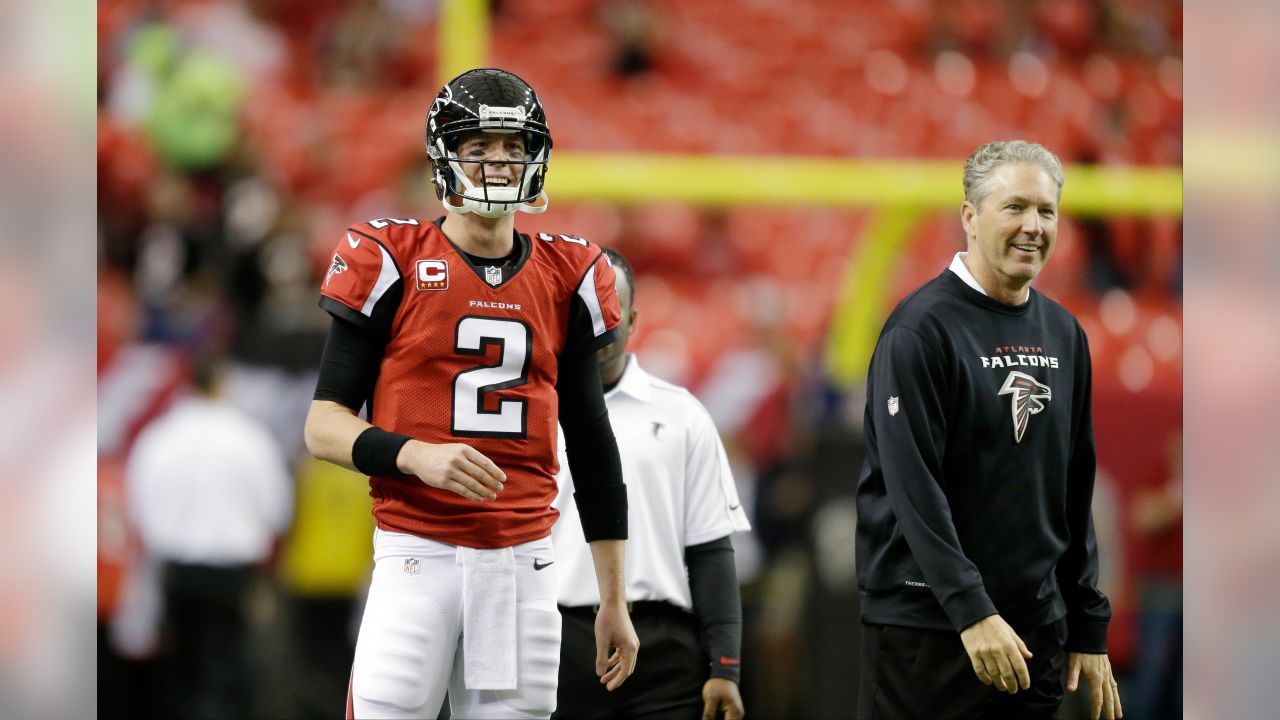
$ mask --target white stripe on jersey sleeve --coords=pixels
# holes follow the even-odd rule
[[[595,278],[596,267],[594,263],[586,274],[577,290],[577,294],[582,298],[590,314],[595,338],[599,337],[607,331],[596,289]]]
[[[381,254],[382,262],[379,275],[372,290],[360,311],[364,315],[370,317],[373,309],[386,292],[399,277],[395,264],[388,252],[380,244],[376,244]]]

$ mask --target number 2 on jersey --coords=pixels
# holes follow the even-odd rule
[[[519,320],[472,316],[465,316],[457,324],[454,350],[459,354],[483,357],[489,345],[497,344],[500,349],[500,361],[498,365],[478,367],[458,373],[453,382],[452,434],[464,437],[492,437],[521,439],[527,437],[528,400],[501,400],[497,410],[486,410],[483,404],[489,392],[517,387],[527,382],[532,348],[531,328]]]

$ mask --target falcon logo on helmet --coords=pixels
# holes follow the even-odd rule
[[[997,395],[1012,394],[1011,407],[1015,442],[1020,443],[1028,424],[1030,415],[1038,414],[1044,410],[1046,405],[1052,398],[1051,388],[1038,382],[1034,377],[1018,371],[1010,371]]]
[[[549,202],[543,187],[553,144],[542,105],[533,88],[514,74],[499,69],[485,68],[465,72],[446,83],[433,102],[426,121],[425,139],[437,195],[448,212],[472,213],[491,218],[503,217],[518,210],[531,213],[544,213]],[[458,155],[459,145],[467,135],[479,131],[503,134],[519,134],[525,146],[525,159],[465,160]],[[485,173],[489,165],[511,165],[519,168],[518,182],[511,186],[489,185]],[[465,165],[477,163],[481,166],[481,181],[478,186],[465,171]]]

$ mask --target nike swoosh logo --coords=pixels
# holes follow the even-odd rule
[[[741,507],[741,503],[739,502],[729,507],[729,510],[733,511]]]
[[[347,241],[349,245],[352,249],[357,249],[361,241],[358,239],[353,239],[351,235],[348,232],[347,237]]]
[[[722,655],[719,662],[723,665],[740,665],[741,661],[737,659],[733,659]]]
[[[533,565],[535,571],[539,571],[555,563],[553,561],[542,563],[537,559],[535,559]]]

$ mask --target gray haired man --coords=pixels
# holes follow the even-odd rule
[[[1087,336],[1068,310],[1029,287],[1054,252],[1063,177],[1060,161],[1043,146],[1019,140],[982,145],[965,162],[962,222],[968,244],[945,271],[900,302],[883,327],[869,370],[864,426],[869,454],[858,482],[857,566],[864,626],[859,717],[891,718],[998,717],[1053,718],[1066,690],[1074,691],[1082,673],[1090,684],[1094,717],[1121,718],[1119,695],[1107,656],[1108,600],[1098,589],[1098,552],[1091,516],[1095,461],[1091,408],[1091,363]]]

